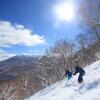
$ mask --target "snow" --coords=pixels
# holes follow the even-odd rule
[[[30,97],[29,97],[24,100],[100,100],[100,74],[99,76],[100,72],[100,60],[96,62],[91,65],[90,65],[85,68],[86,74],[84,77],[84,82],[80,84],[78,84],[77,79],[78,75],[74,76],[73,77],[70,81],[66,81],[68,80],[66,78],[61,81],[58,82],[53,85],[42,90],[35,94]]]

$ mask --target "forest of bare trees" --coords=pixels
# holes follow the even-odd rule
[[[90,34],[90,36],[92,40],[91,41],[93,40],[98,41],[100,42],[100,10],[99,12],[100,6],[100,1],[98,0],[83,0],[80,4],[78,12],[79,22],[80,25],[83,29],[85,34],[86,33]]]

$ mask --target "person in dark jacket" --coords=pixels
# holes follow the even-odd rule
[[[76,59],[75,57],[75,62],[76,64],[75,69],[75,73],[72,75],[77,75],[75,74],[79,73],[78,80],[79,83],[83,82],[83,77],[85,74],[85,70],[79,66],[78,61],[77,57]]]
[[[74,74],[72,75],[77,75],[75,74],[79,73],[78,80],[79,83],[83,82],[83,76],[85,75],[85,71],[83,70],[84,69],[78,66],[76,66],[75,69],[76,70]]]

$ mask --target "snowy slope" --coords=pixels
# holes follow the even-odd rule
[[[86,68],[85,67],[86,75],[84,77],[84,82],[80,84],[77,83],[77,79],[78,75],[74,76],[68,83],[67,80],[68,79],[65,79],[59,82],[55,83],[55,84],[40,91],[34,95],[30,97],[25,99],[26,100],[100,100],[100,74],[99,76],[100,72],[100,61],[98,61],[94,63]]]

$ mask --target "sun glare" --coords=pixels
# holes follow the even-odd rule
[[[73,4],[69,2],[65,2],[58,4],[54,6],[53,11],[55,16],[57,20],[62,21],[72,21],[74,18],[75,13]]]

